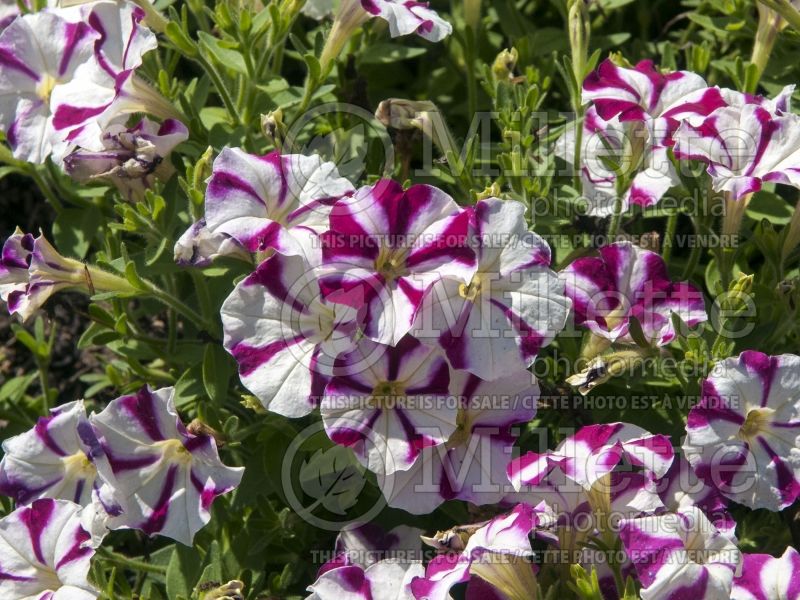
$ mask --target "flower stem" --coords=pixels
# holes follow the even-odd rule
[[[662,257],[666,263],[668,263],[672,252],[673,241],[676,231],[678,218],[679,214],[678,211],[673,211],[668,217],[665,230],[664,239],[662,243]]]
[[[166,567],[156,565],[140,560],[130,558],[110,550],[101,547],[97,552],[100,557],[115,565],[132,570],[162,575],[166,574]]]

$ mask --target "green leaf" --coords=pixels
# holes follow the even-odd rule
[[[759,191],[753,195],[746,210],[746,215],[754,220],[759,221],[765,219],[774,225],[781,225],[786,224],[791,220],[793,212],[792,208],[785,199],[774,193],[763,191]]]
[[[246,64],[241,53],[226,46],[223,41],[203,31],[198,31],[198,36],[201,48],[208,51],[208,52],[220,66],[231,69],[245,75],[248,75]]]
[[[424,47],[420,47],[406,46],[389,42],[376,44],[370,46],[369,51],[359,57],[359,63],[363,65],[372,64],[386,64],[399,61],[411,59],[425,54],[428,50]]]
[[[353,453],[343,446],[333,446],[326,450],[318,450],[306,461],[300,466],[299,477],[300,485],[304,492],[313,498],[326,509],[338,515],[342,515],[357,502],[358,496],[364,487],[366,481],[363,468],[354,458]]]
[[[166,587],[168,598],[174,598],[181,596],[189,598],[201,574],[201,558],[195,549],[179,544],[175,544],[173,553],[167,567],[166,578]]]
[[[53,224],[53,235],[55,243],[61,253],[70,256],[81,259],[85,257],[89,249],[92,240],[101,227],[103,220],[100,211],[92,206],[83,208],[69,208],[62,211],[56,218]]]
[[[206,391],[211,400],[218,404],[222,404],[227,396],[228,389],[233,370],[229,355],[219,344],[208,344],[206,347],[203,360],[203,384]]]

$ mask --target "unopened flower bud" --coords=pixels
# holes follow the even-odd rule
[[[518,60],[518,52],[515,47],[510,49],[505,49],[497,55],[492,65],[492,73],[496,81],[502,81],[511,79]]]

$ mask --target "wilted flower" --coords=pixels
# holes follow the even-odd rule
[[[671,282],[663,258],[654,252],[642,249],[626,241],[601,247],[599,257],[578,258],[560,273],[566,284],[566,296],[572,300],[576,323],[585,326],[596,335],[609,340],[631,343],[630,328],[632,317],[638,320],[646,341],[657,346],[662,346],[671,342],[677,335],[671,317],[675,313],[690,327],[707,320],[702,293],[688,282]]]
[[[146,387],[134,395],[120,397],[113,401],[99,414],[93,414],[90,418],[108,458],[116,480],[115,487],[125,506],[125,511],[108,519],[108,528],[137,528],[150,535],[161,534],[191,546],[196,532],[210,521],[210,507],[215,498],[234,489],[241,480],[243,468],[226,467],[220,460],[215,440],[210,434],[188,432],[174,409],[174,388],[164,388],[153,391]]]
[[[800,494],[800,357],[789,354],[771,356],[755,351],[745,351],[737,357],[728,358],[718,363],[704,382],[700,401],[689,413],[683,449],[687,459],[700,477],[716,487],[724,496],[752,508],[766,508],[777,511],[791,505]]]
[[[338,355],[353,348],[357,332],[357,310],[343,304],[332,304],[321,297],[317,278],[311,267],[302,257],[274,255],[262,263],[254,273],[238,284],[221,308],[225,348],[236,358],[242,383],[271,411],[290,417],[306,415],[318,405],[329,376],[333,374],[334,361]]]
[[[741,573],[734,580],[730,595],[731,600],[798,600],[800,596],[800,554],[791,546],[786,548],[782,556],[777,558],[766,554],[743,554]]]
[[[506,472],[515,438],[511,430],[514,424],[528,422],[535,416],[540,389],[529,371],[523,370],[494,382],[486,382],[463,372],[454,372],[451,387],[461,402],[455,431],[444,445],[429,446],[423,449],[418,460],[407,470],[399,471],[378,480],[390,506],[404,509],[413,514],[428,514],[445,500],[460,499],[479,505],[498,503],[509,492]]]
[[[165,181],[171,176],[174,170],[166,159],[175,147],[188,138],[188,130],[182,123],[169,119],[160,124],[145,118],[129,129],[118,123],[110,125],[102,135],[103,151],[94,151],[79,149],[66,156],[64,160],[64,168],[69,175],[79,182],[105,180],[114,184],[123,196],[129,200],[139,200],[143,198],[145,190],[151,187],[157,179]]]
[[[223,233],[210,233],[204,219],[200,219],[191,225],[181,236],[176,243],[174,249],[174,261],[181,266],[204,267],[210,265],[216,258],[225,256],[239,259],[250,262],[252,259],[250,254],[234,239]]]
[[[426,185],[413,185],[406,191],[395,181],[383,180],[374,185],[361,188],[354,195],[338,200],[330,216],[330,230],[320,236],[324,258],[319,281],[323,294],[335,302],[348,303],[356,309],[365,306],[366,318],[363,334],[380,343],[395,344],[410,330],[416,313],[429,286],[447,276],[467,284],[475,269],[474,253],[467,244],[469,213],[459,208],[452,198],[437,188]]]
[[[327,229],[331,205],[340,197],[353,191],[352,185],[339,174],[334,163],[324,161],[317,155],[307,156],[296,154],[282,155],[276,151],[264,156],[251,155],[237,148],[225,148],[214,162],[206,193],[205,212],[206,226],[211,234],[226,234],[251,252],[264,252],[271,249],[286,255],[306,255],[309,251],[309,231],[321,232]]]
[[[0,594],[4,600],[46,599],[51,600],[91,600],[99,597],[99,592],[87,580],[94,551],[90,544],[90,535],[81,525],[81,506],[65,500],[41,499],[35,501],[29,506],[21,507],[0,520]]]
[[[550,342],[565,325],[571,303],[564,295],[564,284],[550,268],[550,248],[542,238],[528,230],[524,215],[525,207],[522,203],[491,198],[479,202],[470,213],[469,243],[477,258],[477,269],[467,282],[460,277],[445,277],[433,283],[418,308],[411,334],[427,343],[441,346],[453,368],[466,370],[486,380],[494,380],[527,368],[534,360],[539,350]]]
[[[320,407],[324,425],[330,439],[339,444],[353,448],[359,460],[374,472],[383,475],[410,468],[425,447],[444,443],[455,432],[458,409],[450,394],[450,372],[446,360],[430,348],[407,336],[394,347],[384,346],[363,338],[355,349],[340,356],[335,362],[335,375],[327,385]]]
[[[24,433],[5,440],[3,444],[4,457],[0,463],[0,493],[13,497],[21,505],[40,498],[66,499],[86,507],[94,500],[98,500],[112,512],[120,510],[113,498],[113,475],[107,458],[90,424],[82,401],[76,401],[52,409],[51,416],[39,419],[34,428]]]
[[[620,537],[628,557],[633,563],[643,588],[640,593],[642,600],[681,600],[687,598],[702,600],[720,600],[730,597],[732,582],[741,562],[741,553],[733,542],[714,527],[698,507],[687,507],[676,513],[625,520],[620,523]]]

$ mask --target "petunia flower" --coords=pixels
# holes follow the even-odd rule
[[[221,310],[225,347],[237,361],[242,382],[268,410],[290,417],[299,417],[309,413],[318,405],[328,379],[334,372],[334,361],[340,354],[353,349],[358,331],[357,310],[343,304],[334,304],[321,297],[318,281],[312,267],[302,257],[275,255],[261,263],[255,272],[239,283],[223,304]]]
[[[29,319],[46,301],[54,293],[63,289],[79,289],[87,293],[93,293],[97,291],[114,291],[126,293],[135,293],[136,291],[127,280],[93,266],[89,266],[77,260],[64,257],[41,235],[35,238],[30,234],[24,234],[18,229],[4,242],[0,264],[0,296],[6,303],[11,314],[19,314],[23,321]]]
[[[305,600],[339,600],[343,597],[367,600],[379,599],[396,600],[413,600],[409,585],[413,578],[424,574],[421,560],[420,541],[420,530],[401,525],[386,533],[371,523],[343,531],[337,537],[334,557],[319,568],[317,579],[307,590],[313,593]]]
[[[707,115],[726,103],[718,88],[708,86],[701,76],[688,71],[663,73],[658,71],[650,60],[643,60],[632,68],[620,67],[608,58],[584,80],[582,98],[584,103],[592,103],[602,119],[608,121],[617,116],[621,122],[639,122],[645,124],[651,135],[651,142],[655,145],[670,145],[668,138],[682,119],[697,115]]]
[[[103,150],[97,151],[78,149],[66,156],[64,160],[65,171],[78,182],[89,182],[103,179],[113,184],[127,200],[143,200],[145,190],[151,188],[157,179],[165,181],[175,172],[170,163],[166,160],[175,147],[188,138],[188,130],[181,122],[169,119],[160,124],[144,117],[134,126],[129,128],[117,122],[109,126],[102,135]]]
[[[600,117],[595,106],[591,104],[585,111],[582,127],[580,162],[580,174],[582,185],[582,192],[588,203],[587,214],[591,216],[605,217],[614,214],[619,193],[617,186],[617,174],[604,160],[620,163],[629,136],[638,135],[629,123],[621,122],[618,115],[607,121]],[[667,147],[640,139],[643,165],[622,193],[620,209],[624,212],[633,204],[646,207],[656,205],[670,188],[681,182],[667,154]],[[570,165],[574,163],[576,148],[576,134],[574,124],[556,141],[555,153]]]
[[[210,507],[215,498],[234,489],[241,480],[243,468],[226,467],[220,460],[214,438],[208,434],[188,432],[174,409],[174,388],[164,388],[154,391],[146,387],[135,394],[118,398],[110,403],[103,411],[90,417],[116,478],[116,488],[125,505],[124,513],[108,518],[109,529],[126,528],[140,529],[149,535],[160,534],[190,546],[196,532],[210,521]]]
[[[466,598],[497,597],[509,600],[527,600],[537,588],[535,568],[532,562],[533,553],[530,538],[531,534],[547,516],[544,506],[532,507],[526,504],[518,504],[510,513],[497,516],[474,532],[468,539],[462,553],[441,553],[430,561],[423,577],[415,578],[411,584],[411,590],[417,600],[446,600],[450,598],[450,589],[458,584],[467,582]]]
[[[530,372],[522,371],[494,382],[484,382],[474,375],[454,371],[452,385],[461,403],[457,420],[457,428],[444,445],[426,447],[412,467],[404,471],[399,471],[378,480],[390,506],[404,509],[413,514],[428,514],[445,500],[460,499],[478,505],[499,503],[509,493],[509,483],[505,473],[512,456],[511,452],[515,439],[511,429],[514,424],[527,422],[535,417],[539,391],[538,385]]]
[[[91,600],[99,597],[99,591],[87,580],[94,551],[90,544],[90,535],[81,525],[81,506],[65,500],[39,499],[30,505],[18,508],[0,521],[0,597],[9,600]]]
[[[713,112],[700,124],[683,123],[676,133],[675,153],[679,158],[700,160],[708,164],[708,170],[715,190],[729,192],[736,198],[758,191],[767,182],[781,183],[800,188],[800,118],[791,113],[777,113],[757,104],[721,108]]]
[[[566,296],[572,301],[576,324],[586,326],[593,334],[612,341],[631,343],[630,328],[631,319],[636,317],[648,343],[660,346],[670,343],[677,335],[670,315],[677,314],[687,325],[692,326],[707,320],[702,293],[687,282],[671,282],[666,265],[660,255],[625,241],[601,247],[599,257],[578,258],[560,273],[566,284]]]
[[[67,150],[66,136],[59,133],[54,125],[54,113],[58,105],[53,100],[54,93],[75,78],[80,67],[92,61],[94,44],[100,34],[85,23],[71,23],[51,11],[20,16],[0,33],[0,126],[17,159],[40,164],[51,154],[62,155]]]
[[[450,278],[467,284],[475,271],[474,251],[467,245],[469,212],[462,209],[443,191],[429,185],[414,185],[405,190],[395,181],[383,180],[372,186],[361,187],[354,195],[338,200],[330,216],[330,230],[321,235],[323,262],[320,274],[320,284],[324,296],[338,295],[336,302],[350,302],[354,308],[360,308],[366,303],[365,335],[381,344],[397,344],[410,329],[428,288],[439,279]]]
[[[103,135],[105,128],[122,115],[137,113],[148,113],[163,119],[178,118],[178,113],[172,105],[135,73],[143,62],[143,56],[157,47],[156,35],[142,24],[146,14],[141,8],[124,0],[95,2],[60,11],[68,20],[87,24],[100,35],[95,43],[92,58],[76,71],[72,80],[54,90],[51,101],[54,116],[53,124],[58,134],[72,146],[93,151],[105,150]]]
[[[528,230],[524,214],[526,209],[522,203],[492,198],[478,202],[472,213],[469,239],[477,259],[477,268],[469,281],[454,277],[446,277],[434,282],[418,309],[411,334],[424,342],[441,346],[453,368],[466,370],[485,380],[493,380],[519,372],[532,364],[539,350],[550,342],[563,327],[569,312],[570,302],[563,294],[563,283],[549,267],[551,259],[550,248],[542,238]]]
[[[458,408],[457,400],[450,393],[450,371],[446,360],[431,348],[408,336],[394,347],[383,346],[365,338],[351,351],[340,356],[335,363],[336,374],[326,386],[320,409],[327,435],[336,443],[353,448],[359,460],[372,471],[384,475],[411,468],[425,447],[444,443],[456,431]]]
[[[678,600],[689,598],[700,600],[721,600],[730,597],[732,582],[741,562],[741,553],[732,541],[714,528],[700,509],[696,507],[687,507],[679,512],[622,521],[620,525],[620,537],[627,555],[634,565],[643,588],[640,592],[641,600]]]
[[[206,226],[211,234],[225,234],[238,242],[250,252],[264,252],[271,249],[286,255],[305,255],[308,251],[308,231],[323,232],[328,226],[328,218],[333,202],[340,197],[353,191],[352,185],[339,174],[334,163],[324,161],[317,155],[306,156],[297,154],[281,155],[277,150],[264,156],[251,155],[237,148],[225,148],[214,162],[206,193],[205,210]]]
[[[555,450],[540,454],[531,451],[508,464],[508,476],[514,488],[532,502],[545,501],[553,510],[560,524],[570,527],[587,515],[595,513],[598,527],[608,526],[604,521],[618,514],[651,513],[663,507],[653,482],[667,472],[675,456],[668,436],[651,434],[637,426],[624,423],[584,426],[574,435],[563,440]],[[630,466],[620,471],[623,463]]]
[[[49,417],[40,418],[32,429],[3,441],[4,454],[0,467],[0,493],[10,496],[19,504],[27,504],[39,498],[66,499],[86,507],[96,500],[102,504],[107,512],[117,512],[122,509],[117,503],[114,492],[114,477],[108,460],[90,424],[82,401],[75,401],[52,409]]]
[[[777,511],[791,505],[800,494],[800,357],[789,354],[771,356],[755,351],[746,351],[737,356],[717,363],[703,384],[701,401],[689,412],[683,448],[685,455],[699,477],[715,485],[724,496],[752,508],[766,508]]]
[[[208,229],[204,217],[195,222],[183,233],[174,246],[174,261],[181,266],[202,267],[209,266],[217,258],[227,256],[251,262],[251,255],[237,241],[222,233],[211,233]]]
[[[800,554],[792,547],[787,547],[782,556],[777,558],[766,554],[743,554],[741,574],[734,578],[730,596],[731,600],[800,600]]]
[[[371,17],[379,17],[388,23],[391,38],[415,33],[432,42],[440,41],[452,33],[452,25],[430,8],[427,2],[395,0],[341,0],[335,14],[333,25],[327,39],[320,58],[320,62],[324,69],[328,69],[334,59],[338,56],[355,31]]]

